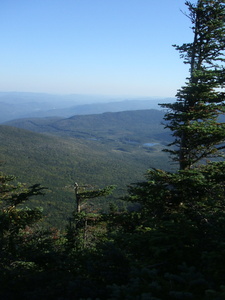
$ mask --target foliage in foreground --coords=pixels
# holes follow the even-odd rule
[[[18,185],[9,184],[12,177],[1,175],[1,249],[0,266],[2,275],[0,281],[1,286],[0,299],[72,299],[196,299],[224,299],[224,280],[225,252],[224,248],[225,216],[224,201],[225,186],[224,163],[217,163],[216,169],[214,164],[201,167],[197,170],[191,170],[181,171],[180,177],[176,174],[153,170],[148,172],[146,183],[139,183],[130,187],[126,201],[139,202],[141,206],[140,211],[128,212],[118,212],[112,207],[110,214],[90,214],[74,212],[68,220],[68,225],[65,232],[61,232],[53,228],[45,231],[37,226],[42,213],[37,209],[19,208],[21,201],[29,201],[29,197],[42,193],[42,188],[37,186],[33,189],[18,188]],[[14,214],[8,214],[12,209]]]

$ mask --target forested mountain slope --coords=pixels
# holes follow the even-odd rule
[[[34,118],[13,120],[5,124],[42,133],[50,133],[56,135],[100,140],[106,142],[110,141],[146,143],[156,142],[165,145],[171,137],[161,124],[164,116],[164,111],[156,110],[150,109],[152,110],[146,110],[128,111],[113,113],[107,113],[92,115],[77,115],[66,119],[58,118]]]
[[[63,224],[67,217],[74,208],[74,196],[73,185],[75,181],[81,184],[88,184],[97,187],[103,187],[107,185],[117,185],[117,189],[115,193],[116,198],[126,192],[126,185],[143,178],[143,174],[147,168],[154,167],[165,167],[169,168],[167,156],[163,153],[156,150],[158,146],[154,148],[147,148],[134,144],[124,144],[122,149],[117,143],[103,143],[95,140],[79,139],[75,137],[64,138],[40,134],[29,131],[8,126],[0,125],[0,152],[1,170],[7,173],[17,176],[20,181],[30,184],[39,183],[49,188],[45,196],[32,204],[43,207],[45,216],[47,216],[46,223],[57,225]],[[90,207],[92,209],[107,209],[109,205],[105,202],[113,201],[113,197],[109,200],[96,200],[95,205]]]

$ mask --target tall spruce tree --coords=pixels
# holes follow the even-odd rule
[[[129,194],[124,200],[141,203],[141,211],[136,213],[136,226],[133,232],[133,241],[129,229],[125,224],[122,238],[124,242],[123,247],[130,252],[130,256],[143,262],[143,256],[150,266],[157,270],[158,282],[162,287],[160,295],[152,286],[147,287],[144,291],[157,298],[164,299],[224,299],[224,291],[218,290],[225,287],[224,275],[225,211],[225,161],[204,160],[222,155],[225,147],[225,125],[219,118],[225,111],[223,86],[225,79],[224,57],[225,43],[225,1],[198,0],[196,4],[192,4],[188,1],[185,2],[189,10],[188,16],[191,20],[194,37],[193,42],[174,47],[180,52],[185,63],[190,65],[190,75],[185,86],[180,89],[177,94],[177,101],[172,104],[162,104],[168,111],[165,116],[166,126],[173,132],[174,140],[170,145],[174,148],[168,150],[179,164],[180,169],[176,172],[170,172],[154,169],[148,170],[145,182],[139,182],[129,187]],[[192,280],[186,285],[189,276]],[[141,283],[139,287],[142,293],[143,291]],[[132,215],[130,220],[135,220]],[[181,274],[179,270],[183,270]]]
[[[167,121],[166,127],[173,131],[173,135],[176,139],[168,146],[173,146],[172,150],[164,150],[171,153],[174,160],[179,162],[180,170],[189,169],[198,162],[213,156],[219,156],[224,148],[225,134],[225,123],[218,122],[219,115],[225,113],[225,95],[223,89],[225,78],[225,70],[224,66],[225,56],[225,4],[223,0],[198,0],[196,4],[192,4],[187,0],[185,4],[188,6],[189,12],[188,16],[191,21],[194,38],[192,43],[186,43],[181,46],[173,45],[180,52],[185,64],[189,64],[190,68],[190,75],[185,86],[178,90],[176,103],[170,104],[161,104],[161,106],[168,109],[164,119]]]

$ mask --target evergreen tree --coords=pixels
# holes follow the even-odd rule
[[[160,297],[160,299],[222,299],[224,283],[223,272],[225,262],[223,258],[224,253],[225,211],[225,163],[222,159],[218,159],[223,153],[225,146],[225,123],[222,123],[220,117],[225,111],[223,86],[225,79],[224,58],[225,42],[225,1],[198,0],[196,5],[186,1],[194,35],[193,42],[174,47],[180,52],[184,62],[190,66],[190,76],[185,86],[178,90],[176,103],[170,104],[163,104],[162,107],[169,109],[165,115],[166,127],[173,132],[174,140],[170,145],[171,149],[165,150],[172,154],[173,160],[179,163],[179,170],[174,173],[156,169],[148,170],[145,182],[140,182],[129,187],[129,194],[124,200],[140,203],[139,221],[132,234],[124,227],[121,235],[117,235],[120,244],[139,265],[145,261],[146,265],[150,265],[149,272],[154,268],[158,275],[157,282],[160,292],[154,291],[153,285],[144,287],[139,283],[139,293],[148,292],[150,296]],[[197,278],[194,283],[189,281],[188,277]]]
[[[25,185],[15,181],[15,177],[10,175],[6,175],[0,172],[0,251],[10,254],[15,255],[17,246],[17,240],[20,230],[32,225],[42,218],[42,213],[39,208],[35,208],[31,209],[27,207],[21,205],[28,201],[32,196],[39,195],[43,195],[43,191],[44,187],[41,187],[38,183],[30,187],[26,188]]]
[[[225,123],[218,122],[218,115],[225,113],[224,99],[225,101],[225,94],[222,89],[224,85],[225,77],[225,70],[223,64],[225,60],[224,54],[225,46],[225,28],[224,24],[225,18],[225,5],[224,1],[218,0],[211,1],[207,0],[198,0],[196,5],[186,1],[189,11],[189,17],[191,21],[194,38],[192,43],[186,43],[181,46],[174,45],[184,59],[184,63],[190,65],[190,76],[185,86],[178,90],[176,103],[170,104],[161,104],[162,106],[169,109],[164,118],[167,122],[166,127],[173,131],[173,135],[176,139],[168,146],[174,146],[173,150],[165,150],[172,154],[175,161],[179,161],[180,170],[189,169],[195,164],[203,159],[219,155],[224,148],[225,134]]]
[[[116,187],[112,185],[101,189],[93,189],[93,187],[90,189],[85,189],[90,187],[86,185],[84,186],[80,186],[75,181],[74,188],[75,194],[76,208],[72,215],[72,216],[69,220],[66,230],[67,247],[67,251],[76,249],[76,250],[84,248],[91,243],[88,242],[88,223],[96,223],[101,220],[101,214],[97,213],[89,213],[85,212],[85,209],[82,211],[83,206],[88,200],[97,198],[107,196],[111,194]],[[92,240],[91,244],[93,244],[93,240],[91,235],[91,240]]]
[[[75,195],[76,205],[76,213],[80,213],[82,208],[82,204],[84,204],[87,200],[100,197],[106,196],[110,195],[115,188],[113,185],[105,187],[104,189],[100,189],[94,190],[96,189],[88,190],[84,189],[89,186],[82,186],[80,187],[75,181],[74,186]]]

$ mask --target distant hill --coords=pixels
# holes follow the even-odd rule
[[[112,113],[108,113],[89,115],[78,115],[68,118],[33,118],[14,120],[6,123],[8,125],[30,130],[35,132],[52,134],[54,135],[90,139],[100,141],[106,143],[106,142],[129,143],[135,142],[140,144],[153,142],[164,145],[170,140],[170,135],[168,131],[164,129],[162,124],[164,113],[163,111],[155,110],[146,110],[128,111]]]
[[[56,95],[41,93],[4,92],[3,92],[0,92],[0,123],[10,120],[18,118],[27,117],[33,117],[37,116],[41,117],[48,116],[48,111],[53,111],[56,109],[64,109],[75,105],[79,105],[84,103],[88,103],[99,102],[106,100],[105,98],[100,96],[72,95]]]
[[[97,114],[105,112],[116,112],[129,110],[152,109],[159,109],[158,103],[169,102],[174,101],[170,98],[162,99],[148,98],[126,99],[119,97],[111,98],[113,97],[90,95],[56,95],[36,93],[20,93],[14,92],[8,93],[0,92],[0,123],[19,118],[42,117],[70,117],[74,115]]]
[[[168,98],[159,100],[155,99],[141,100],[126,100],[113,102],[101,103],[97,103],[78,105],[66,108],[56,109],[49,110],[44,112],[37,112],[32,114],[32,116],[40,117],[55,116],[69,117],[75,115],[99,114],[106,112],[117,112],[134,110],[153,109],[160,109],[158,103],[167,103],[172,101]]]

